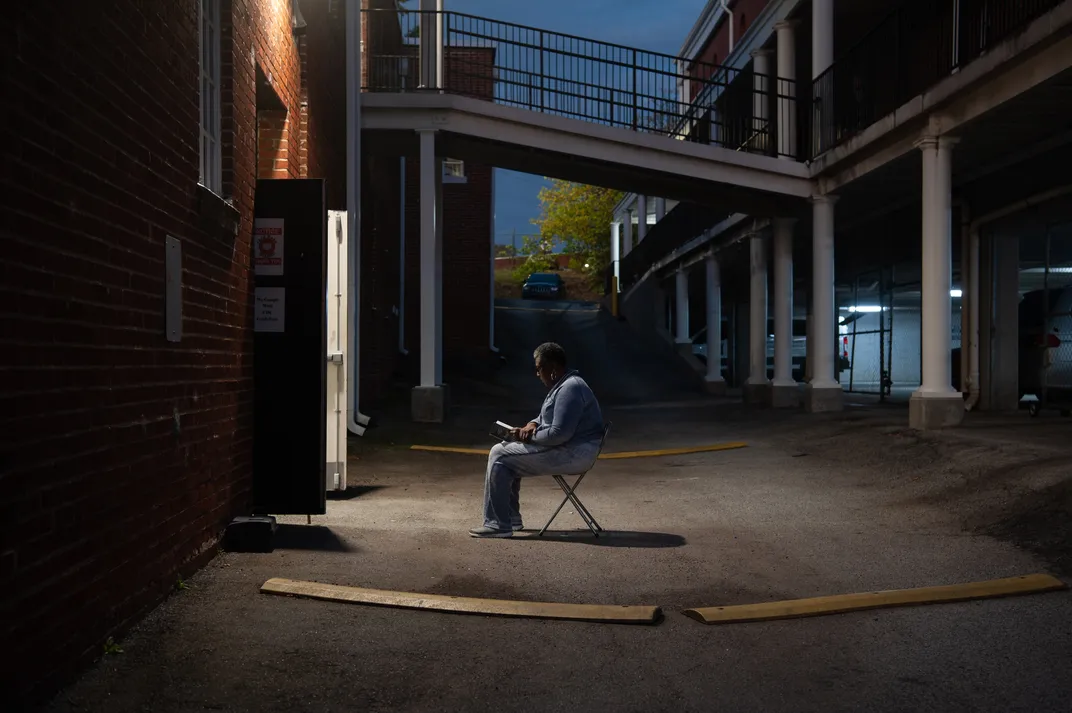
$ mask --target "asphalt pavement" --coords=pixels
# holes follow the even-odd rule
[[[827,416],[772,412],[706,396],[667,343],[638,339],[625,324],[584,305],[509,302],[497,310],[498,343],[505,359],[495,371],[453,374],[451,422],[444,427],[385,426],[354,446],[349,468],[350,491],[309,527],[302,518],[283,518],[275,553],[223,553],[120,642],[124,653],[107,657],[53,703],[50,711],[644,711],[1064,711],[1072,698],[1072,600],[1070,592],[762,623],[706,627],[679,614],[683,608],[972,581],[1052,570],[1054,565],[1014,543],[987,535],[984,528],[1020,496],[1066,478],[1070,446],[1063,442],[993,442],[977,433],[925,436],[906,432],[902,413],[862,406]],[[718,453],[600,462],[577,491],[609,533],[596,541],[569,506],[558,517],[551,537],[474,540],[465,531],[480,522],[482,457],[408,451],[406,445],[419,440],[487,447],[487,420],[536,412],[543,394],[530,362],[534,345],[557,340],[594,389],[614,425],[608,452],[744,440],[749,448]],[[661,605],[666,621],[647,627],[507,619],[385,609],[261,595],[257,587],[272,576],[387,589],[540,601]],[[521,508],[528,528],[541,526],[562,496],[548,478],[524,483]]]

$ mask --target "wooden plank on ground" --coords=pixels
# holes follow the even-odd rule
[[[747,447],[747,443],[739,442],[694,446],[666,449],[604,453],[599,456],[599,460],[631,459],[636,458],[669,456],[713,452],[737,449]],[[412,445],[410,450],[487,456],[491,448],[485,449],[421,445]]]
[[[961,584],[827,596],[751,604],[688,609],[683,612],[688,617],[705,624],[728,624],[825,615],[871,609],[967,601],[971,600],[1037,593],[1067,589],[1066,583],[1047,574],[1033,574],[1009,578]]]
[[[306,598],[328,601],[389,607],[484,615],[631,624],[656,624],[662,619],[661,610],[658,606],[632,606],[556,603],[486,599],[394,591],[335,585],[273,577],[260,587],[262,593]]]

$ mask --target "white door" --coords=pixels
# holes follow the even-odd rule
[[[346,490],[347,431],[346,420],[346,361],[347,327],[346,321],[347,255],[348,238],[346,211],[328,211],[327,262],[327,352],[328,357],[326,412],[327,425],[326,450],[326,487],[328,491]]]

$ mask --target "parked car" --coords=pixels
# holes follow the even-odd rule
[[[561,276],[555,273],[533,273],[528,276],[522,286],[521,295],[523,299],[537,299],[542,298],[557,299],[565,296],[565,283]]]
[[[805,371],[806,343],[806,336],[794,336],[791,350],[792,364],[792,378],[798,381],[803,380]],[[696,358],[705,363],[707,358],[706,327],[704,327],[692,338],[692,353]],[[774,379],[774,338],[768,335],[767,342],[767,358],[768,378]],[[722,364],[724,372],[728,369],[727,360],[728,340],[723,336],[722,345]],[[723,324],[723,335],[727,333],[730,324],[724,319]]]
[[[1038,290],[1025,294],[1019,306],[1019,388],[1021,395],[1031,394],[1040,399],[1032,404],[1032,412],[1037,414],[1039,407],[1057,407],[1067,416],[1072,408],[1072,287],[1049,290],[1049,305],[1045,304],[1046,291]]]

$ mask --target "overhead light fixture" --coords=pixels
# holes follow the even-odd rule
[[[962,293],[963,294],[961,289],[951,289],[950,292],[950,296],[954,298],[958,298],[962,297]]]
[[[846,310],[851,313],[877,313],[884,310],[883,306],[873,305],[860,305],[856,306],[847,306]]]

